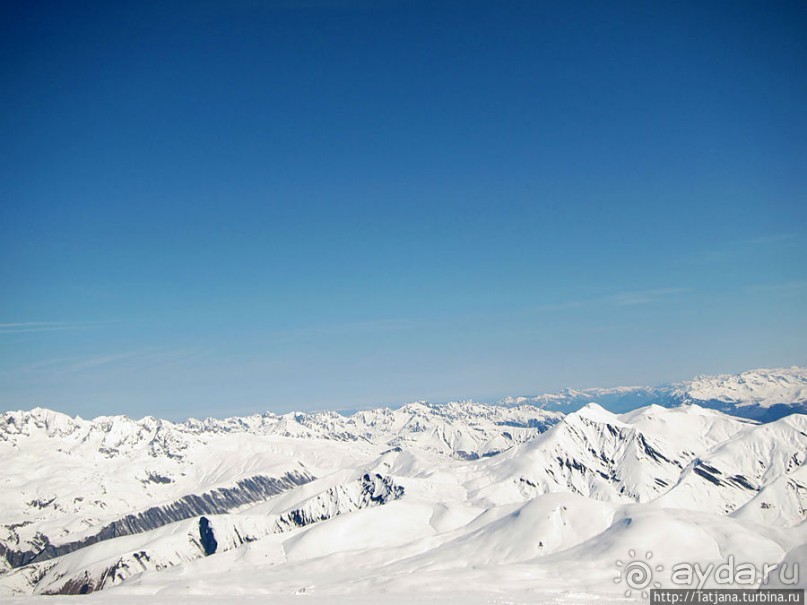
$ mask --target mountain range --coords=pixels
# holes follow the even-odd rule
[[[794,412],[807,413],[807,369],[799,367],[779,369],[759,369],[736,374],[728,374],[709,376],[699,376],[691,380],[654,387],[640,386],[623,386],[611,388],[567,389],[557,393],[528,396],[509,396],[498,402],[503,405],[534,405],[545,409],[569,413],[593,401],[616,413],[623,413],[644,405],[654,404],[670,407],[693,403],[705,408],[716,409],[732,415],[766,422],[780,418]]]
[[[807,417],[804,413],[807,370],[794,368],[697,379],[668,387],[571,390],[555,395],[509,398],[496,405],[462,402],[439,405],[422,403],[343,414],[332,412],[273,414],[179,422],[111,416],[87,420],[40,408],[4,413],[0,419],[0,596],[25,602],[33,595],[98,593],[93,600],[114,603],[140,599],[161,603],[189,597],[225,601],[241,594],[259,602],[318,602],[411,602],[412,598],[486,603],[503,601],[599,602],[605,599],[642,599],[642,589],[631,590],[621,571],[634,552],[653,559],[658,585],[670,585],[669,569],[684,560],[719,566],[730,555],[755,566],[807,564]],[[757,578],[754,584],[788,585],[786,577]],[[774,411],[762,421],[761,410]]]

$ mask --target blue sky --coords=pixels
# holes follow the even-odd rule
[[[428,2],[203,0],[198,2],[4,2],[0,14],[0,409],[46,406],[86,416],[120,413],[178,418],[272,410],[346,408],[416,400],[483,399],[576,386],[660,383],[706,373],[807,363],[807,6],[802,2]]]

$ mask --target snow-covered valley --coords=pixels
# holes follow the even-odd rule
[[[698,379],[681,387],[681,399],[635,400],[639,407],[617,414],[594,402],[564,407],[552,396],[512,399],[495,406],[469,402],[438,405],[419,403],[342,415],[333,412],[276,414],[177,423],[151,418],[135,420],[120,416],[82,420],[44,409],[4,413],[0,420],[0,597],[27,604],[33,595],[76,595],[98,602],[197,602],[200,594],[208,601],[333,603],[398,602],[454,600],[467,603],[594,602],[643,598],[622,581],[623,562],[650,554],[659,586],[688,588],[671,582],[670,570],[682,563],[722,565],[729,556],[760,569],[769,564],[787,568],[787,577],[756,578],[752,585],[788,586],[794,563],[803,569],[794,586],[805,587],[807,563],[807,415],[794,413],[766,422],[732,416],[694,402],[733,401],[735,406],[804,406],[807,371],[794,368]]]

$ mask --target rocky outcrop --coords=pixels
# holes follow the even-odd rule
[[[271,477],[259,475],[240,480],[232,487],[222,487],[200,494],[190,494],[166,505],[151,507],[141,512],[127,515],[103,527],[96,533],[83,539],[61,544],[54,544],[45,536],[41,536],[42,547],[36,550],[16,551],[0,544],[0,553],[12,568],[20,567],[32,563],[49,560],[105,540],[152,530],[167,524],[205,514],[222,514],[244,505],[261,501],[295,487],[309,482],[315,478],[306,472],[292,471],[280,477]]]

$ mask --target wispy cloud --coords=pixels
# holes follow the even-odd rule
[[[771,234],[754,237],[743,240],[738,243],[750,246],[767,246],[790,242],[796,239],[796,235],[791,233],[781,233],[779,234]]]
[[[686,288],[657,288],[655,289],[649,289],[621,292],[608,297],[602,301],[620,306],[641,305],[655,303],[667,298],[687,292]]]
[[[281,334],[276,338],[271,340],[271,344],[284,344],[325,337],[365,335],[401,331],[411,328],[411,321],[406,319],[371,319],[360,321],[311,326],[291,331]]]
[[[768,284],[756,284],[748,285],[743,289],[747,292],[764,292],[775,293],[798,292],[807,289],[807,280],[800,281],[791,281]]]
[[[543,311],[560,311],[581,308],[592,303],[592,300],[569,300],[555,303],[548,303],[540,305],[537,307],[533,307],[532,310]]]
[[[27,322],[12,322],[0,323],[0,335],[37,332],[47,332],[71,330],[80,330],[92,328],[109,322],[90,321],[80,322],[56,321],[52,322],[25,321]]]
[[[679,287],[667,287],[661,288],[626,290],[602,296],[583,299],[570,300],[540,305],[531,309],[535,311],[560,311],[578,309],[590,309],[594,307],[613,306],[627,306],[651,304],[661,302],[670,298],[688,293],[691,289]]]
[[[149,350],[140,350],[84,356],[73,356],[49,359],[32,363],[15,369],[15,372],[33,374],[74,374],[101,368],[124,367],[144,368],[160,365],[169,365],[187,362],[207,355],[209,351],[198,349],[173,349],[167,350],[151,349]]]
[[[798,236],[793,233],[777,233],[773,234],[762,234],[752,237],[723,243],[721,246],[691,254],[686,257],[686,261],[698,263],[718,263],[731,261],[748,254],[759,253],[763,251],[792,246],[798,242]]]

